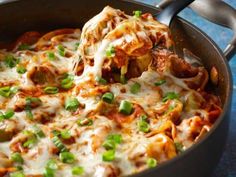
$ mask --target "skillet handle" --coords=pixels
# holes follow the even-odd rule
[[[215,23],[225,27],[229,28],[234,31],[234,36],[225,49],[224,52],[225,57],[229,60],[236,54],[236,10],[232,7],[226,3],[220,0],[195,0],[190,6],[192,9],[200,15],[209,20]],[[161,8],[162,9],[174,0],[163,0],[157,7]]]

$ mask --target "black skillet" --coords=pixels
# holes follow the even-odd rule
[[[219,84],[211,88],[221,97],[223,108],[223,112],[210,132],[201,140],[179,156],[162,164],[155,168],[147,170],[132,177],[210,177],[210,174],[218,162],[222,154],[226,141],[231,107],[232,85],[231,73],[228,64],[227,60],[235,50],[234,41],[231,44],[226,57],[214,42],[196,27],[176,16],[171,23],[171,29],[174,40],[177,45],[176,50],[181,54],[183,48],[186,48],[194,54],[202,59],[204,66],[210,71],[211,67],[215,66],[219,72]],[[48,31],[54,29],[64,27],[82,27],[86,21],[101,11],[105,5],[109,5],[115,8],[119,8],[129,14],[138,9],[144,12],[149,12],[155,14],[159,13],[158,8],[129,0],[13,0],[0,3],[0,41],[9,41],[15,38],[24,32],[32,30]],[[235,24],[235,17],[231,8],[227,7],[222,9],[224,14],[231,18],[226,18],[230,24]]]

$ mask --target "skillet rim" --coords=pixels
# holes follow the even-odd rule
[[[192,30],[196,32],[200,35],[213,47],[222,62],[224,68],[226,68],[226,74],[224,77],[226,81],[227,84],[226,89],[226,96],[225,102],[223,108],[222,106],[223,111],[220,116],[216,121],[213,126],[208,133],[189,148],[182,153],[171,159],[164,162],[160,164],[154,168],[147,169],[138,173],[130,175],[128,176],[131,177],[139,177],[144,176],[149,173],[147,172],[153,173],[159,170],[160,169],[162,169],[171,164],[173,164],[189,155],[194,149],[196,149],[209,139],[209,135],[210,136],[214,133],[221,123],[227,119],[227,114],[231,112],[231,107],[233,88],[232,73],[227,60],[222,51],[216,43],[204,32],[196,26],[193,24],[182,18],[178,16],[174,17],[186,26],[190,27],[191,29]],[[157,13],[161,10],[154,6],[133,0],[120,0],[118,1],[128,2],[132,4],[136,4],[144,7],[148,9],[151,9]],[[3,5],[7,4],[16,3],[25,0],[5,0],[7,1],[0,2],[0,6]],[[232,115],[228,115],[229,117]]]

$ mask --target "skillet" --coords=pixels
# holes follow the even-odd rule
[[[201,58],[204,65],[208,70],[215,66],[219,72],[219,82],[217,86],[208,86],[218,94],[221,99],[223,107],[223,112],[209,133],[204,138],[180,155],[162,164],[155,168],[147,170],[132,177],[174,177],[208,177],[218,162],[224,149],[226,141],[228,129],[230,111],[231,107],[232,85],[231,73],[225,56],[215,43],[210,39],[201,31],[181,18],[176,17],[171,24],[171,30],[174,41],[177,45],[176,50],[181,55],[183,47],[187,49],[200,58]],[[125,1],[117,0],[50,0],[17,0],[2,3],[0,7],[0,42],[9,42],[24,32],[34,30],[48,31],[54,29],[64,27],[82,27],[85,22],[103,9],[107,5],[120,9],[131,15],[134,10],[140,10],[154,14],[158,13],[158,9],[154,7],[140,3],[126,0]],[[232,44],[226,56],[233,56],[234,47]]]

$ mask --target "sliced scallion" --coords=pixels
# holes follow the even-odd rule
[[[179,99],[179,94],[178,94],[174,92],[167,92],[164,96],[162,100],[164,102],[166,102],[168,100]]]
[[[148,158],[146,162],[149,168],[153,168],[157,166],[157,160],[153,158]]]
[[[71,111],[76,111],[80,104],[77,98],[67,98],[65,102],[65,109]]]
[[[122,100],[119,107],[119,112],[125,114],[126,115],[130,115],[132,113],[133,107],[132,103],[128,102],[130,101]]]
[[[114,99],[114,94],[111,92],[106,92],[108,93],[103,94],[102,99],[103,101],[108,103],[112,103]]]
[[[137,94],[139,91],[140,93],[141,85],[137,82],[135,82],[130,88],[130,92],[134,94]]]
[[[74,155],[70,152],[61,152],[59,155],[60,160],[64,163],[66,163],[70,164],[74,162],[76,161],[74,160],[76,160]]]
[[[72,169],[72,175],[82,175],[84,172],[84,168],[80,166],[74,166]]]
[[[44,92],[48,94],[55,94],[59,92],[59,89],[57,87],[49,86],[44,88]]]
[[[115,151],[113,150],[109,150],[105,151],[102,155],[102,160],[106,162],[109,162],[114,160],[115,158]]]

